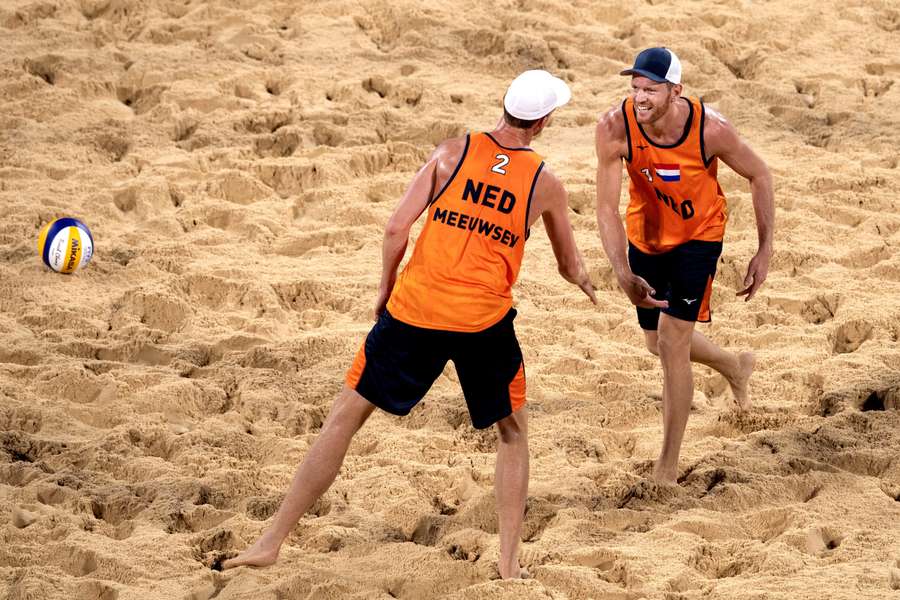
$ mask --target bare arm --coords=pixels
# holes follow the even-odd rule
[[[746,296],[745,300],[750,301],[766,279],[773,250],[774,216],[774,194],[771,174],[766,164],[738,134],[734,127],[718,113],[707,108],[705,142],[708,153],[719,157],[731,168],[750,182],[758,235],[758,251],[750,262],[744,282],[744,288],[737,294]]]
[[[406,251],[412,226],[428,205],[436,191],[448,178],[459,161],[464,145],[465,137],[446,141],[436,148],[426,163],[415,175],[386,225],[383,242],[382,263],[382,275],[374,312],[376,318],[383,312],[395,284],[399,265]]]
[[[620,286],[634,305],[646,307],[665,307],[668,303],[651,298],[655,292],[643,278],[634,275],[628,263],[626,248],[627,239],[618,208],[622,182],[622,159],[627,155],[627,145],[624,120],[619,109],[613,109],[601,117],[595,131],[595,143],[597,159],[596,187],[597,193],[596,204],[597,218],[601,241]]]
[[[556,258],[559,272],[567,281],[576,285],[590,298],[593,303],[597,304],[594,289],[575,241],[574,234],[568,215],[568,197],[563,185],[558,178],[545,167],[540,174],[536,185],[534,202],[542,218]]]
[[[597,218],[602,244],[616,276],[620,280],[630,273],[626,251],[626,236],[618,208],[622,182],[622,159],[627,151],[625,144],[624,123],[617,124],[618,110],[614,109],[602,117],[595,130],[595,143],[597,158],[596,189],[597,193],[596,202]]]

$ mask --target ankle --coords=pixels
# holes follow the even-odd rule
[[[271,530],[266,530],[259,538],[258,542],[260,546],[269,549],[274,549],[277,553],[287,536],[283,536]]]
[[[498,571],[502,578],[511,578],[519,577],[521,569],[517,558],[506,560],[502,558],[498,563]]]

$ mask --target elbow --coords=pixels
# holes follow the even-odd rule
[[[388,222],[385,228],[385,238],[408,237],[409,231],[409,227],[392,217]]]
[[[768,188],[771,188],[773,184],[773,180],[771,172],[767,166],[763,165],[762,169],[757,173],[754,174],[750,179],[751,186],[760,186]]]

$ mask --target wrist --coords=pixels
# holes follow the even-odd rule
[[[379,286],[379,290],[381,293],[390,292],[394,286],[396,279],[396,273],[389,275],[385,274],[382,278]]]

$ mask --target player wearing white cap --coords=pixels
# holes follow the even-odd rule
[[[602,116],[596,128],[597,176],[597,213],[602,241],[619,283],[637,309],[637,315],[649,350],[660,357],[663,370],[663,446],[654,466],[654,478],[666,482],[677,482],[679,454],[693,397],[692,361],[708,365],[723,375],[730,384],[738,409],[749,408],[748,382],[754,366],[754,354],[726,352],[695,329],[695,322],[711,321],[710,297],[727,221],[725,197],[717,178],[718,158],[750,182],[758,233],[758,251],[750,261],[740,294],[750,301],[765,280],[771,255],[774,215],[772,179],[767,167],[727,120],[695,98],[682,98],[681,62],[669,48],[648,48],[637,55],[633,67],[620,73],[631,76],[632,96]],[[623,229],[618,209],[623,161],[628,172],[630,200]]]
[[[526,71],[511,83],[504,99],[504,116],[492,132],[471,134],[442,142],[415,176],[388,223],[384,234],[382,279],[374,310],[376,323],[361,346],[320,433],[301,464],[271,525],[249,549],[223,564],[225,569],[243,565],[264,566],[274,563],[284,540],[302,516],[334,481],[351,440],[376,407],[395,415],[407,415],[442,372],[448,360],[453,360],[474,427],[481,429],[496,425],[499,434],[495,481],[500,540],[500,577],[520,577],[518,553],[528,482],[528,451],[524,361],[513,327],[512,288],[521,265],[524,246],[533,222],[541,215],[562,276],[582,289],[596,303],[594,292],[578,251],[568,216],[567,196],[562,184],[527,145],[548,125],[552,111],[570,101],[568,85],[544,71]],[[425,212],[427,219],[408,263],[398,277],[397,270],[405,252],[412,224]]]

